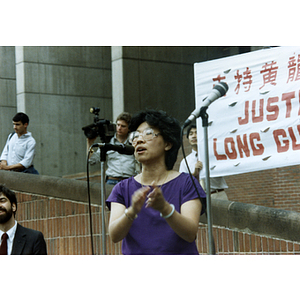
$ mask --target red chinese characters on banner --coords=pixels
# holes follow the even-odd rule
[[[253,81],[252,80],[251,70],[247,67],[245,72],[243,72],[244,77],[244,81],[243,84],[245,89],[244,90],[245,92],[249,92]],[[242,80],[243,76],[240,74],[238,69],[237,72],[235,76],[234,77],[236,81],[237,79],[237,85],[234,91],[237,93],[235,94],[239,94],[240,88],[240,84]]]
[[[269,83],[272,85],[276,85],[276,82],[278,66],[275,66],[277,63],[273,61],[271,62],[266,64],[261,67],[264,69],[259,72],[263,75],[263,86],[260,87],[261,90],[265,85]]]
[[[236,70],[236,74],[234,75],[234,79],[237,83],[234,90],[236,94],[239,94],[241,90],[241,83],[244,87],[244,92],[249,92],[251,89],[253,81],[253,77],[249,68],[250,67],[246,67],[246,69],[242,74],[240,69]],[[276,83],[278,68],[276,60],[265,64],[262,67],[260,74],[262,75],[263,85],[258,89],[261,89],[268,84],[275,86],[278,83]],[[298,54],[297,60],[296,55],[289,57],[288,66],[287,64],[288,72],[288,76],[287,83],[293,81],[300,80],[300,54]],[[216,77],[212,78],[212,82],[217,82],[226,81],[226,77],[219,74]]]
[[[242,76],[243,75],[239,74],[239,70],[237,70],[237,72],[235,76],[234,77],[236,81],[237,79],[237,85],[234,91],[237,93],[235,94],[239,94],[240,88],[240,83],[242,80]]]
[[[215,82],[220,82],[225,80],[227,78],[225,76],[221,76],[220,73],[217,77],[212,79],[214,83]]]
[[[245,72],[243,73],[244,77],[244,81],[243,84],[245,87],[245,92],[249,92],[251,87],[252,81],[252,77],[251,72],[248,67],[247,67]]]
[[[296,63],[296,57],[294,56],[290,57],[289,60],[288,65],[288,69],[289,73],[288,74],[288,78],[287,83],[291,81],[295,81],[300,80],[300,54],[298,54],[298,59]]]

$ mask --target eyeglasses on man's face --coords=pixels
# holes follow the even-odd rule
[[[150,141],[155,137],[156,137],[161,134],[159,133],[154,133],[154,130],[151,128],[147,128],[142,132],[134,131],[130,133],[129,138],[129,142],[133,144],[131,145],[136,145],[138,140],[140,136],[146,141]]]

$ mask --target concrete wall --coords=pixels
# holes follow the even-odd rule
[[[16,84],[15,61],[15,51],[14,47],[0,47],[0,141],[1,153],[4,146],[9,133],[13,131],[12,120],[13,115],[16,113],[16,108],[17,104],[16,99]]]
[[[96,106],[101,108],[100,117],[110,120],[112,116],[111,81],[111,70],[110,47],[16,47],[17,108],[20,111],[26,112],[30,118],[29,128],[37,142],[36,155],[34,162],[35,166],[41,174],[59,176],[85,171],[86,141],[81,127],[93,123],[93,116],[89,111],[89,107]]]
[[[42,175],[63,176],[86,171],[86,140],[81,127],[92,123],[94,117],[89,112],[89,107],[96,106],[101,108],[100,118],[115,121],[118,114],[123,111],[134,113],[141,109],[148,107],[165,110],[183,122],[193,109],[195,105],[193,63],[233,55],[245,50],[249,51],[249,47],[243,50],[239,47],[57,47],[0,47],[0,148],[3,148],[8,134],[12,131],[11,119],[17,111],[22,111],[28,114],[30,118],[29,128],[37,142],[36,153],[34,165]],[[96,165],[91,171],[99,169]]]
[[[212,216],[213,224],[224,227],[229,229],[241,231],[254,234],[258,234],[271,237],[275,237],[281,239],[300,242],[300,213],[281,209],[277,209],[231,201],[212,199]],[[206,223],[206,219],[203,214],[200,220],[204,223]]]
[[[134,113],[142,109],[149,108],[161,109],[166,111],[182,122],[187,118],[195,106],[194,79],[194,63],[223,57],[233,55],[239,53],[239,47],[112,47],[113,93],[113,97],[114,105],[113,109],[114,119],[123,110]]]

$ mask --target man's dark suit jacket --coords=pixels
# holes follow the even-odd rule
[[[17,223],[17,227],[15,235],[11,254],[14,255],[46,255],[47,253],[46,242],[45,242],[43,234],[41,232],[27,228],[24,227]]]

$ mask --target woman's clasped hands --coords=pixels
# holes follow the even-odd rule
[[[162,212],[167,203],[164,197],[160,187],[155,184],[154,180],[151,185],[152,186],[146,186],[139,189],[133,194],[132,199],[132,207],[136,214],[138,214],[142,208],[144,204],[146,204],[145,208],[152,208],[161,212]]]

